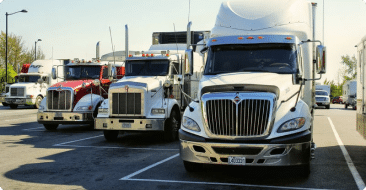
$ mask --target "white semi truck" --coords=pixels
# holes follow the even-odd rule
[[[67,64],[70,60],[35,60],[30,66],[27,73],[21,73],[17,75],[17,83],[10,85],[9,90],[9,95],[5,99],[5,103],[9,105],[11,109],[16,109],[20,105],[28,105],[33,106],[38,109],[40,104],[42,100],[46,95],[47,88],[58,82],[63,81],[63,65]],[[55,79],[51,78],[52,68],[60,67],[60,72],[58,73],[58,77]]]
[[[321,45],[320,41],[315,40],[315,21],[316,3],[311,3],[304,0],[275,1],[270,0],[243,0],[223,2],[217,16],[215,25],[211,32],[211,36],[203,50],[207,51],[207,61],[204,68],[204,72],[199,84],[197,100],[193,101],[183,114],[181,129],[179,130],[180,148],[180,156],[188,172],[200,170],[203,164],[264,166],[295,166],[300,168],[299,173],[307,176],[310,172],[310,162],[316,147],[313,141],[313,118],[315,99],[315,80],[321,78],[321,74],[325,73],[325,47]]]
[[[351,106],[353,110],[356,110],[357,108],[357,80],[351,80],[344,83],[342,89],[343,102],[345,105],[345,109],[349,108],[347,107],[350,106]]]
[[[366,75],[365,77],[366,71],[366,66],[365,68],[366,62],[366,37],[365,35],[357,45],[357,52],[356,56],[357,60],[357,97],[356,95],[357,101],[357,109],[356,113],[357,117],[356,122],[356,128],[358,132],[362,135],[365,140],[366,138]]]
[[[204,40],[205,36],[209,35],[209,31],[192,32],[159,32],[153,33],[153,44],[148,51],[126,56],[125,71],[125,77],[110,85],[108,99],[104,100],[99,109],[97,118],[95,120],[95,129],[102,130],[107,141],[112,141],[117,139],[120,132],[161,132],[166,141],[178,140],[178,130],[180,126],[181,116],[181,112],[190,101],[190,99],[185,99],[185,95],[197,98],[198,82],[202,75],[204,56],[198,52],[203,46],[197,46],[190,56],[194,56],[194,65],[184,66],[185,51],[191,42],[196,43]],[[126,26],[126,52],[128,52],[128,31]],[[186,75],[182,75],[183,70],[189,70]]]

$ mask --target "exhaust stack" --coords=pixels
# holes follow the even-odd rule
[[[125,25],[125,58],[127,58],[129,54],[129,50],[128,47],[129,49],[128,38],[128,27],[129,26]]]
[[[100,41],[98,41],[98,43],[96,45],[96,59],[99,60],[100,60]]]

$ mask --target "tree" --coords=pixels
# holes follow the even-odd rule
[[[344,79],[343,84],[346,81],[351,80],[356,78],[357,72],[357,61],[355,56],[350,57],[349,55],[344,55],[346,56],[341,56],[342,61],[341,64],[345,67],[343,79]]]
[[[8,34],[8,81],[10,82],[14,82],[14,78],[16,75],[18,69],[19,71],[23,64],[28,63],[30,63],[34,61],[34,47],[32,47],[29,51],[25,46],[21,36],[17,36],[13,34]],[[0,64],[1,62],[0,71],[0,82],[6,81],[5,80],[5,64],[6,42],[6,33],[2,31],[1,30],[0,39]],[[37,48],[37,58],[40,59],[44,59],[45,56],[40,48]],[[0,86],[0,92],[2,89],[1,84]]]

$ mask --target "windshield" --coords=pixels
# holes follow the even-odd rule
[[[166,76],[168,73],[169,65],[169,61],[167,60],[131,60],[126,62],[125,70],[126,70],[125,76]]]
[[[229,45],[225,45],[215,46],[211,47],[209,52],[207,61],[204,73],[206,75],[213,75],[222,73],[241,72],[270,72],[284,74],[291,74],[296,73],[297,69],[296,58],[297,56],[295,46],[294,44],[234,44]]]
[[[328,96],[328,93],[325,91],[316,91],[315,94],[318,95],[324,96]]]
[[[101,70],[100,66],[67,66],[66,68],[65,66],[66,72],[66,80],[87,79],[99,79],[100,74]]]
[[[18,79],[18,82],[37,82],[39,78],[40,80],[41,76],[37,75],[31,75],[23,76],[25,75],[20,75]]]

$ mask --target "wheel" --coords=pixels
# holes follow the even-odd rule
[[[178,131],[180,127],[180,121],[178,113],[174,110],[172,110],[170,117],[166,120],[164,128],[164,140],[170,142],[178,139]]]
[[[112,142],[112,141],[116,141],[118,137],[119,131],[111,130],[104,130],[106,131],[102,131],[104,132],[104,136],[106,140]]]
[[[352,109],[355,110],[357,109],[357,106],[352,106]]]
[[[326,109],[330,109],[330,105],[326,105],[326,107],[325,105]]]
[[[345,103],[345,109],[347,109],[348,105],[349,104]]]
[[[58,124],[43,124],[46,129],[52,131],[52,130],[56,130],[58,126]]]
[[[9,105],[11,109],[15,109],[19,106],[16,104],[11,104]]]
[[[195,163],[186,161],[183,161],[184,166],[187,172],[195,172],[202,171],[203,167],[203,165],[199,163]]]
[[[310,175],[311,171],[310,167],[310,163],[303,165],[301,165],[299,169],[300,169],[299,172],[300,170],[300,175],[303,177],[308,177]]]
[[[4,106],[8,106],[10,105],[4,102],[2,102],[2,105]]]
[[[95,118],[96,118],[98,114],[98,110],[100,105],[100,103],[95,109],[92,116],[93,116],[93,119],[91,123],[89,124],[90,128],[90,129],[94,129],[95,125]]]
[[[41,103],[41,102],[43,99],[43,97],[39,95],[39,96],[36,97],[36,99],[35,103],[34,108],[39,109],[39,107]]]

